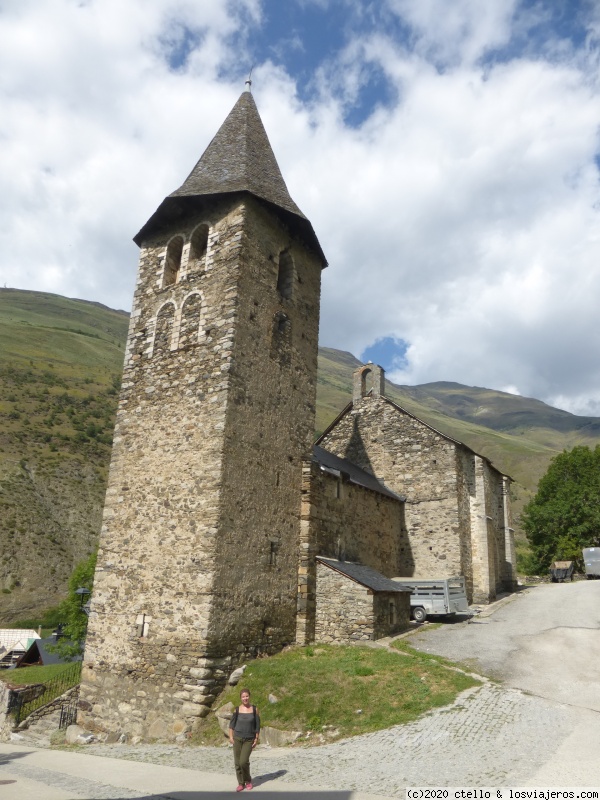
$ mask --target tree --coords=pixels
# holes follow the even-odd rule
[[[545,572],[553,561],[582,559],[581,549],[585,547],[598,545],[600,541],[600,444],[593,450],[586,446],[576,446],[570,451],[564,451],[552,460],[545,475],[540,480],[537,493],[525,508],[521,520],[532,549],[532,572]]]
[[[81,595],[76,593],[76,589],[83,588],[92,590],[97,555],[95,551],[84,561],[79,563],[74,569],[69,580],[68,597],[57,607],[63,628],[64,638],[60,638],[52,649],[65,658],[72,658],[82,654],[87,630],[88,617],[82,607]],[[89,599],[89,595],[85,595],[86,599]]]

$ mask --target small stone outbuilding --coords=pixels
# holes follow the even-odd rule
[[[367,641],[397,634],[408,627],[410,616],[410,589],[387,578],[372,568],[358,564],[320,556],[316,560],[316,594],[315,641],[323,643],[346,643],[354,641]]]

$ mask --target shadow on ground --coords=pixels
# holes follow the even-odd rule
[[[0,765],[5,764],[17,759],[23,758],[29,755],[33,755],[31,751],[27,752],[16,751],[10,753],[0,754]]]
[[[168,792],[160,794],[140,796],[135,800],[231,800],[234,790],[226,791],[210,791],[202,791]],[[269,792],[269,800],[351,800],[352,791],[319,791],[301,791]],[[112,800],[131,800],[131,794],[126,794],[121,798],[112,798]],[[98,798],[88,797],[84,800],[101,800]]]

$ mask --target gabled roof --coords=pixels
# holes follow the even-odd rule
[[[424,426],[444,439],[463,448],[469,452],[481,458],[500,474],[512,481],[512,477],[500,471],[489,458],[477,452],[464,443],[438,430],[431,425],[410,412],[386,396],[382,394],[380,398],[397,410]],[[325,438],[352,409],[355,404],[351,400],[316,440],[317,447]]]
[[[322,556],[317,556],[316,560],[356,582],[375,592],[394,592],[399,593],[412,591],[410,587],[405,586],[398,582],[387,578],[374,569],[363,565],[352,562],[348,562]]]
[[[244,91],[195,166],[182,185],[167,197],[134,239],[138,245],[156,228],[180,215],[185,205],[203,198],[246,192],[252,194],[279,212],[292,227],[298,229],[306,241],[320,255],[326,267],[326,260],[311,224],[292,199],[278,165],[253,97],[250,91]]]
[[[349,461],[333,454],[318,445],[313,445],[313,460],[320,465],[322,469],[335,475],[343,475],[350,482],[402,502],[405,502],[405,497],[393,492],[375,477],[361,468]]]
[[[24,655],[18,660],[18,665],[35,664],[40,661],[43,666],[66,663],[82,660],[82,656],[65,657],[53,651],[54,646],[58,643],[55,635],[44,639],[39,639],[32,642]],[[73,644],[68,639],[66,644]]]

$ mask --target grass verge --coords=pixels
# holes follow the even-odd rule
[[[215,704],[216,708],[228,702],[238,705],[240,688],[248,688],[260,712],[262,724],[284,730],[320,733],[326,730],[329,740],[362,734],[413,721],[427,711],[451,703],[460,692],[479,683],[463,673],[447,669],[450,662],[414,650],[404,643],[398,643],[398,654],[382,649],[352,646],[333,646],[295,647],[270,658],[262,658],[248,663],[243,681],[237,686],[226,689]],[[193,739],[199,743],[213,743],[223,740],[213,716],[209,716]],[[268,695],[275,695],[277,702],[269,703]]]

